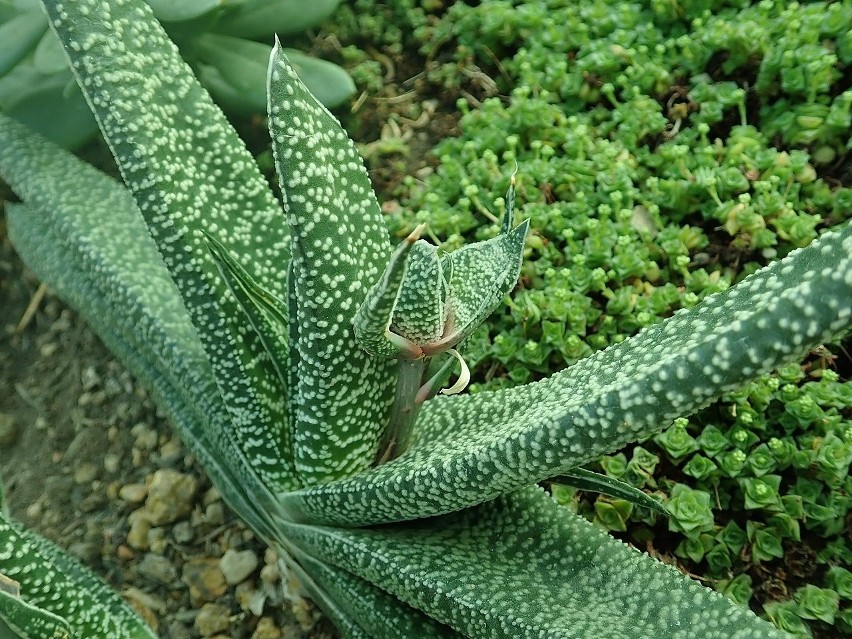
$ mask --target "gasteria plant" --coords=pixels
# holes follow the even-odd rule
[[[139,0],[44,1],[52,24],[130,190],[0,116],[0,173],[23,201],[7,207],[10,236],[25,261],[84,315],[102,338],[153,391],[228,503],[282,558],[346,637],[592,638],[627,637],[773,638],[785,635],[751,613],[609,536],[557,504],[534,483],[552,478],[629,497],[626,487],[576,470],[579,466],[656,431],[752,378],[847,330],[852,312],[852,229],[847,225],[700,304],[543,381],[505,391],[451,396],[437,395],[458,356],[455,349],[515,285],[527,224],[515,225],[511,184],[501,227],[495,238],[443,255],[413,233],[394,251],[361,161],[346,133],[300,82],[279,46],[273,50],[268,77],[270,131],[284,198],[284,213],[238,138],[190,72],[145,3]],[[93,637],[89,608],[76,604],[74,590],[49,580],[28,578],[31,564],[64,571],[62,562],[18,542],[0,527],[0,572],[18,582],[20,591],[1,612],[27,606],[65,617],[72,632]]]

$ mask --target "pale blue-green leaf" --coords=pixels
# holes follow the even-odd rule
[[[155,635],[134,611],[106,584],[53,543],[25,529],[11,520],[0,518],[0,573],[19,583],[20,599],[26,606],[21,606],[8,595],[0,593],[0,618],[13,628],[20,628],[27,639],[59,638],[70,629],[66,637],[98,639],[156,639]]]
[[[396,303],[391,330],[418,345],[426,345],[439,341],[444,334],[447,321],[447,301],[448,287],[445,275],[441,268],[441,261],[436,247],[423,240],[418,240],[413,246],[408,258],[402,286]]]
[[[154,14],[159,20],[167,22],[179,22],[193,19],[208,13],[226,4],[226,0],[145,0],[148,5],[152,8]]]
[[[348,100],[356,91],[355,83],[347,71],[332,62],[307,55],[297,49],[284,49],[289,61],[309,91],[325,106],[331,108],[339,106]]]
[[[246,262],[258,283],[275,295],[283,296],[289,237],[280,208],[250,155],[223,115],[197,81],[143,0],[93,1],[83,4],[44,0],[52,27],[62,42],[75,73],[123,175],[140,208],[165,263],[175,281],[212,366],[233,425],[224,436],[231,438],[271,490],[285,490],[293,486],[283,446],[281,414],[286,410],[270,363],[256,335],[241,321],[239,308],[223,281],[205,244],[202,229],[214,233],[226,248]]]
[[[47,29],[35,49],[33,55],[33,63],[36,70],[40,73],[46,75],[51,75],[67,69],[67,62],[64,51],[61,44],[55,34]]]
[[[786,639],[786,635],[720,594],[700,586],[670,566],[661,563],[616,540],[581,517],[561,508],[539,488],[528,488],[471,509],[443,517],[369,529],[339,529],[292,525],[285,528],[288,539],[311,555],[353,573],[472,639]]]
[[[173,283],[129,193],[120,184],[0,114],[0,175],[27,204],[6,207],[10,239],[26,263],[89,321],[107,344],[149,385],[161,385],[167,411],[181,415],[176,424],[192,450],[205,465],[229,503],[259,530],[264,516],[261,504],[269,502],[265,489],[226,433],[232,427],[231,419],[197,335]],[[235,494],[235,486],[245,493]]]
[[[199,66],[203,70],[199,75],[202,84],[211,88],[215,98],[221,91],[227,105],[233,104],[238,113],[252,113],[265,112],[267,103],[266,79],[271,50],[269,45],[241,38],[213,33],[204,33],[194,40]],[[348,73],[335,64],[309,56],[295,49],[283,49],[291,64],[312,95],[327,107],[339,106],[355,92],[355,85]]]
[[[218,73],[218,78],[234,91],[242,104],[239,112],[264,113],[267,107],[266,78],[272,46],[240,38],[212,33],[205,33],[198,37],[195,42],[198,57],[201,64],[213,67]],[[208,71],[207,78],[212,77]]]
[[[650,509],[663,514],[667,512],[664,505],[654,497],[631,485],[614,478],[581,468],[577,468],[550,479],[554,483],[561,484],[585,491],[599,493],[625,500],[635,505]]]
[[[4,75],[26,56],[37,44],[47,29],[47,24],[41,11],[33,10],[16,16],[0,25],[0,72],[0,76]]]
[[[313,0],[309,3],[302,0],[239,0],[230,4],[230,9],[214,28],[219,32],[242,37],[254,38],[275,33],[283,35],[300,33],[322,23],[337,7],[341,0]]]
[[[453,511],[565,472],[666,427],[673,420],[704,407],[715,398],[841,334],[852,324],[852,225],[846,224],[735,285],[615,346],[595,354],[546,380],[504,391],[432,399],[423,405],[408,453],[357,477],[292,493],[282,500],[290,514],[314,521],[353,525],[403,520]]]
[[[269,126],[292,239],[293,272],[298,324],[298,362],[295,416],[294,461],[303,482],[308,486],[364,471],[374,459],[392,400],[395,380],[393,362],[367,355],[353,356],[356,346],[352,321],[370,286],[382,273],[391,253],[387,231],[362,161],[350,139],[335,118],[309,93],[277,45],[269,67]]]
[[[34,75],[29,83],[2,105],[4,113],[46,137],[65,149],[74,149],[91,140],[98,132],[98,125],[88,106],[84,97],[68,69],[50,76]]]
[[[254,116],[265,112],[266,107],[265,100],[262,105],[252,104],[236,89],[226,81],[218,69],[210,65],[195,62],[194,68],[199,81],[215,100],[227,113],[245,117]]]

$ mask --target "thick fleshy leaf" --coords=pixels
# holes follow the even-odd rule
[[[30,604],[22,599],[16,594],[8,593],[4,585],[8,583],[13,583],[17,592],[17,582],[7,581],[4,576],[0,573],[0,636],[4,639],[72,639],[71,628],[65,620],[44,609]]]
[[[33,63],[36,70],[40,73],[46,75],[50,75],[67,69],[67,61],[61,44],[55,34],[47,29],[33,52]]]
[[[785,639],[785,635],[747,609],[685,577],[674,568],[658,562],[607,535],[581,517],[559,506],[540,489],[528,488],[474,508],[439,518],[371,529],[344,529],[286,526],[287,538],[310,554],[360,576],[465,635],[479,639],[693,639]]]
[[[259,338],[240,320],[240,309],[220,277],[201,231],[215,233],[224,246],[250,264],[253,277],[267,290],[283,298],[289,236],[279,208],[251,156],[225,118],[193,76],[143,0],[67,3],[45,0],[52,27],[62,41],[72,67],[143,215],[189,312],[214,371],[234,425],[225,432],[250,462],[250,467],[274,490],[286,490],[294,481],[282,444],[282,429],[286,428],[286,409]]]
[[[175,0],[145,0],[147,4],[151,7],[155,16],[160,20],[165,21],[176,22],[194,19],[216,9],[224,4],[224,0],[181,0],[176,2]]]
[[[666,515],[666,510],[662,503],[650,495],[631,485],[611,477],[580,468],[576,468],[552,479],[552,482],[591,492],[599,493],[625,500],[634,504]]]
[[[239,263],[230,252],[213,237],[205,234],[211,250],[223,279],[240,306],[259,339],[274,370],[277,382],[273,387],[279,394],[280,400],[288,408],[277,416],[284,423],[284,427],[280,430],[282,455],[287,456],[288,466],[293,469],[292,457],[293,427],[292,420],[288,419],[289,409],[292,402],[288,390],[292,381],[289,341],[289,311],[287,305],[256,283],[252,277]]]
[[[3,45],[0,49],[0,76],[5,74],[28,54],[37,44],[47,29],[43,14],[37,10],[32,10],[21,14],[0,25],[0,41]]]
[[[352,78],[346,70],[332,62],[314,57],[295,49],[285,49],[289,61],[302,81],[311,93],[326,107],[333,108],[341,105],[349,99],[356,91],[356,86]]]
[[[516,285],[520,271],[523,254],[524,242],[529,226],[528,219],[513,230],[486,241],[467,245],[447,255],[442,262],[442,268],[448,275],[449,292],[448,299],[449,324],[445,340],[451,346],[468,337],[497,307]]]
[[[269,45],[251,40],[213,33],[204,33],[194,40],[194,44],[198,57],[199,79],[224,106],[241,114],[264,113],[267,107],[266,80],[271,50]],[[356,88],[352,79],[344,69],[330,62],[312,57],[293,49],[284,49],[289,61],[309,91],[325,106],[332,107],[340,105],[354,93]]]
[[[68,69],[50,76],[43,76],[34,70],[34,64],[28,60],[18,65],[10,74],[0,80],[0,106],[5,114],[26,125],[64,148],[73,149],[92,139],[98,133],[98,125],[88,106],[84,97]]]
[[[156,639],[154,633],[110,587],[52,543],[9,520],[0,517],[0,573],[18,583],[20,589],[19,600],[0,592],[0,620],[12,628],[22,630],[21,636],[27,639],[43,639],[57,637],[91,638]],[[70,629],[70,635],[62,633]]]
[[[224,432],[231,427],[231,417],[218,390],[212,370],[175,287],[129,193],[120,184],[0,114],[0,176],[25,200],[26,205],[5,205],[10,238],[24,261],[46,282],[82,314],[108,346],[159,396],[161,406],[170,414],[183,439],[206,468],[228,503],[258,530],[268,530],[262,505],[271,502],[264,488]]]
[[[235,2],[229,2],[229,10],[215,27],[219,32],[242,37],[252,38],[273,33],[281,35],[300,33],[322,23],[336,8],[341,0],[313,0],[309,3],[302,0],[239,0]]]
[[[267,105],[266,80],[271,49],[270,45],[234,37],[205,32],[194,41],[200,64],[214,67],[222,81],[233,90],[242,106],[239,112],[264,113]],[[214,82],[210,87],[215,96],[217,86]],[[200,76],[204,83],[205,74]]]
[[[447,319],[446,299],[448,292],[448,285],[442,269],[438,249],[424,240],[418,240],[413,246],[409,256],[403,282],[394,312],[392,328],[394,332],[419,345],[425,345],[438,341],[443,336]]]
[[[384,357],[396,357],[410,349],[405,339],[390,333],[389,331],[407,268],[407,260],[422,227],[420,227],[398,245],[379,281],[370,288],[353,321],[354,334],[359,346],[372,355]]]
[[[372,282],[377,280],[387,264],[391,251],[387,232],[365,169],[355,147],[335,118],[308,92],[276,44],[269,70],[269,123],[292,241],[293,268],[298,328],[298,387],[295,398],[294,462],[302,481],[309,485],[349,476],[365,469],[375,457],[394,391],[394,363],[382,358],[352,355],[356,346],[352,321]]]
[[[666,427],[676,418],[694,412],[717,397],[839,335],[852,324],[852,225],[847,224],[718,294],[662,322],[543,381],[505,391],[436,398],[425,403],[415,427],[411,448],[401,457],[355,478],[291,493],[282,499],[289,513],[311,521],[354,525],[404,520],[458,510],[528,484],[556,476]]]
[[[314,598],[325,610],[326,602],[332,602],[338,616],[343,616],[373,639],[397,639],[403,637],[422,639],[464,639],[462,635],[404,603],[392,595],[343,569],[325,563],[294,549],[304,573],[299,573],[308,577],[305,582],[312,585],[317,593]]]

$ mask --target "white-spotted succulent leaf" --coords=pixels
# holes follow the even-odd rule
[[[785,639],[786,635],[720,594],[706,589],[674,569],[616,540],[581,517],[559,506],[539,488],[527,488],[474,508],[443,517],[370,529],[338,529],[294,525],[286,527],[288,538],[311,555],[349,571],[380,587],[466,636],[485,639]]]
[[[709,404],[711,400],[841,334],[852,324],[852,226],[847,224],[750,276],[732,288],[707,298],[702,304],[674,316],[547,379],[505,391],[436,398],[423,405],[406,454],[361,476],[292,493],[282,498],[290,511],[312,521],[356,525],[404,520],[445,513],[479,503],[525,485],[559,475],[661,429],[676,419]]]
[[[18,583],[19,592],[17,597],[0,591],[0,632],[4,623],[23,639],[156,639],[154,633],[140,618],[110,587],[51,542],[23,528],[13,521],[0,516],[0,574]]]
[[[489,240],[465,246],[447,255],[442,261],[442,268],[448,275],[449,294],[448,299],[448,324],[445,335],[441,341],[445,349],[455,345],[470,335],[497,307],[516,285],[520,271],[525,240],[529,225],[528,219],[514,229]]]
[[[378,282],[371,287],[359,308],[353,321],[354,334],[359,346],[372,355],[382,357],[391,358],[403,356],[418,357],[423,353],[417,346],[405,338],[389,331],[391,325],[407,268],[408,257],[423,228],[422,224],[398,245]]]
[[[446,255],[440,255],[436,247],[422,240],[395,255],[381,279],[373,286],[356,320],[356,336],[364,350],[388,357],[402,356],[411,358],[434,355],[448,350],[469,336],[513,289],[518,279],[529,220],[512,230],[514,211],[514,176],[507,195],[505,213],[498,236],[489,240],[468,245]],[[374,308],[380,301],[383,314],[379,322]],[[395,295],[389,294],[391,278]],[[390,324],[385,323],[390,314]]]
[[[291,472],[294,468],[292,463],[293,421],[287,418],[292,402],[288,390],[293,382],[291,367],[289,308],[287,304],[268,291],[262,288],[223,245],[210,235],[205,233],[211,252],[216,260],[217,266],[223,279],[240,306],[260,341],[275,372],[277,383],[272,386],[279,393],[286,407],[285,414],[280,416],[284,424],[280,431],[282,455],[286,456]],[[295,477],[295,473],[290,472],[291,477]]]
[[[374,639],[409,637],[420,639],[465,639],[463,635],[438,622],[378,587],[336,566],[325,563],[295,549],[294,556],[298,557],[299,564],[314,587],[323,591],[316,597],[318,601],[324,599],[333,601],[340,614]]]
[[[552,479],[551,482],[561,484],[585,491],[599,493],[627,501],[635,505],[666,514],[666,510],[662,503],[655,498],[636,487],[611,477],[580,468],[576,468]]]
[[[440,340],[443,335],[447,321],[447,307],[448,285],[445,275],[441,267],[441,260],[436,247],[423,240],[418,240],[413,246],[408,258],[407,267],[394,312],[391,330],[420,347],[429,345]]]
[[[129,192],[122,185],[0,113],[0,175],[26,203],[5,208],[10,238],[26,263],[85,317],[105,343],[152,389],[191,450],[204,465],[228,503],[259,530],[269,530],[263,508],[272,499],[245,464],[242,454],[224,434],[231,419],[201,344],[175,286],[146,228],[140,213]]]
[[[375,457],[393,397],[395,362],[357,353],[352,322],[372,283],[378,279],[392,254],[387,232],[365,168],[356,148],[334,117],[305,88],[278,45],[273,50],[269,72],[269,127],[284,200],[284,206],[292,236],[292,255],[298,331],[298,362],[294,406],[294,464],[304,484],[310,485],[352,475],[366,469]]]
[[[65,620],[42,608],[32,605],[20,598],[18,594],[8,593],[4,585],[10,583],[15,584],[17,589],[17,583],[0,575],[0,636],[4,639],[72,639],[71,628]]]
[[[201,231],[211,232],[227,248],[247,260],[259,285],[283,298],[289,238],[280,208],[248,151],[181,58],[178,51],[142,0],[88,0],[81,2],[44,1],[52,27],[61,40],[77,78],[119,165],[122,175],[139,206],[166,265],[179,290],[211,364],[233,420],[225,433],[250,461],[251,468],[274,490],[286,490],[294,484],[287,451],[283,450],[282,433],[286,427],[286,402],[257,335],[241,320],[239,308],[220,276]]]

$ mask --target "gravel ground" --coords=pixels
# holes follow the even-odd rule
[[[14,518],[64,547],[121,592],[138,609],[163,639],[215,638],[262,639],[333,638],[335,633],[314,607],[303,600],[288,600],[275,557],[235,518],[139,384],[105,348],[81,320],[22,266],[5,236],[4,222],[0,217],[0,469]]]

